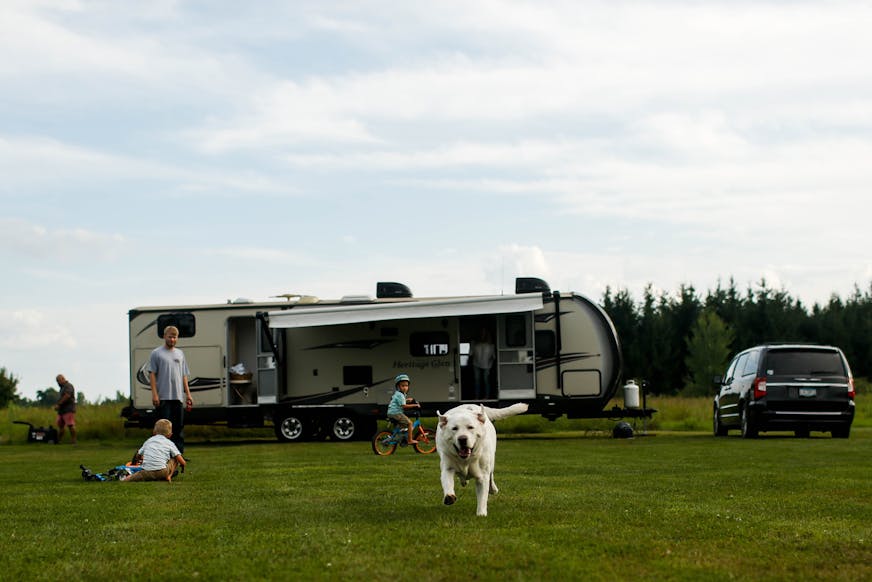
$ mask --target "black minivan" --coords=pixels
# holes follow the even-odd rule
[[[713,408],[713,431],[715,436],[725,436],[730,429],[739,429],[744,438],[755,438],[760,431],[793,430],[798,437],[807,437],[811,431],[830,432],[835,438],[848,438],[855,411],[853,378],[846,358],[839,348],[830,346],[791,344],[767,344],[743,350],[733,358],[724,376],[715,380],[719,387]]]

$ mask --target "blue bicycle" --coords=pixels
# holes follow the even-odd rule
[[[372,449],[375,454],[384,456],[393,454],[398,446],[407,446],[408,442],[407,434],[408,429],[390,418],[393,430],[383,430],[376,433],[372,440]],[[416,418],[412,426],[412,431],[417,441],[412,446],[419,454],[432,454],[436,449],[435,430],[422,427],[418,413],[414,413]]]

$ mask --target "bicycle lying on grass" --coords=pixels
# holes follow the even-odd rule
[[[408,443],[408,429],[389,418],[393,430],[383,430],[376,433],[372,440],[372,448],[374,453],[381,456],[393,454],[398,446],[406,447]],[[412,426],[412,433],[418,442],[412,445],[416,452],[422,454],[432,454],[436,449],[435,430],[422,427],[420,420],[420,414],[416,411],[410,414],[416,418]]]

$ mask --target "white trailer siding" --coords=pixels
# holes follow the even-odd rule
[[[178,343],[188,359],[195,405],[186,422],[190,424],[226,423],[233,426],[260,426],[272,420],[278,437],[285,440],[329,435],[340,439],[351,438],[330,428],[356,426],[362,431],[373,429],[375,420],[382,417],[394,389],[393,378],[401,372],[412,377],[411,395],[423,404],[428,414],[461,402],[488,401],[493,407],[521,400],[530,404],[530,411],[550,418],[559,416],[582,417],[597,416],[616,391],[620,380],[621,355],[615,330],[604,311],[578,294],[535,293],[517,295],[415,299],[409,297],[371,300],[240,303],[136,308],[130,311],[131,406],[123,413],[129,422],[149,426],[153,416],[148,378],[144,368],[151,350],[163,342],[157,329],[177,319],[185,325]],[[490,376],[491,392],[482,398],[475,394],[472,369],[466,360],[471,345],[483,330],[491,334],[498,356]],[[242,363],[249,373],[240,379],[229,372],[232,366]]]

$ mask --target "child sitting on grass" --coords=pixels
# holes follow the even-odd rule
[[[124,481],[147,481],[162,480],[171,481],[176,472],[178,466],[185,467],[187,463],[176,446],[169,438],[172,434],[172,423],[166,419],[160,419],[154,424],[153,436],[146,440],[136,455],[141,458],[142,470],[131,475]]]

